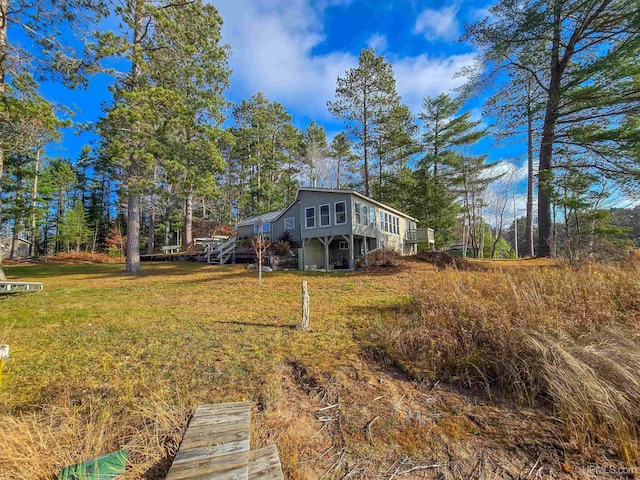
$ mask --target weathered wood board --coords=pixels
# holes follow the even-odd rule
[[[248,476],[248,471],[250,427],[250,404],[245,402],[214,405],[207,405],[198,407],[185,434],[178,453],[167,476],[167,480],[197,479],[218,480],[246,480]]]
[[[248,480],[283,480],[283,474],[277,449],[275,445],[271,445],[260,449],[249,452],[249,463]]]

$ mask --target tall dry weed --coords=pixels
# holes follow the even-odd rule
[[[640,420],[640,341],[640,295],[639,266],[629,261],[619,265],[592,264],[583,266],[479,272],[442,271],[435,278],[426,281],[422,290],[414,294],[410,302],[392,315],[381,317],[373,324],[369,340],[371,348],[415,377],[483,387],[492,395],[499,391],[531,406],[544,402],[552,406],[579,447],[587,447],[599,442],[615,442],[621,458],[628,463],[638,458],[638,443]]]
[[[128,455],[128,468],[125,478],[163,478],[177,449],[190,412],[186,406],[179,404],[173,405],[161,400],[152,400],[145,405],[131,406],[131,410],[125,412],[127,420],[123,422],[118,412],[121,406],[93,402],[83,405],[76,405],[70,401],[60,402],[56,405],[49,405],[40,411],[13,415],[0,414],[1,449],[0,460],[0,480],[25,479],[35,480],[55,478],[60,470],[64,467],[121,449],[126,447]]]

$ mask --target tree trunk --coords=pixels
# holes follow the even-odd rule
[[[155,219],[156,215],[155,202],[155,189],[157,182],[157,164],[154,168],[154,184],[152,192],[150,196],[150,209],[148,231],[147,254],[152,255],[155,250]]]
[[[38,183],[39,176],[40,158],[40,149],[37,149],[36,154],[36,160],[34,172],[34,177],[32,193],[32,200],[31,205],[32,209],[31,220],[31,243],[29,252],[30,256],[34,256],[38,250],[37,249],[37,216],[36,211],[37,205]]]
[[[7,53],[7,33],[8,21],[7,17],[8,13],[8,0],[0,0],[0,96],[4,97],[5,88],[6,68],[7,61],[6,57]],[[0,239],[2,232],[2,184],[3,178],[4,152],[2,148],[0,148]],[[0,252],[0,281],[7,281],[2,266],[2,255]]]
[[[192,242],[193,211],[193,195],[194,197],[193,189],[190,187],[187,193],[185,201],[185,211],[184,234],[184,246],[187,250],[191,246]]]
[[[527,155],[528,168],[527,187],[526,222],[525,245],[525,256],[533,257],[535,255],[534,246],[533,217],[533,193],[534,171],[533,157],[534,153],[533,148],[533,119],[531,91],[531,84],[527,84]]]
[[[17,250],[19,238],[18,232],[19,234],[18,225],[18,221],[17,214],[14,220],[12,239],[10,253],[10,259],[15,259],[17,256]]]
[[[367,89],[365,84],[363,92],[363,136],[364,158],[364,167],[365,189],[365,195],[369,197],[369,180],[368,157],[368,122],[367,99]]]
[[[130,165],[127,174],[127,188],[128,201],[126,247],[126,273],[131,274],[137,273],[141,270],[139,246],[140,222],[140,204],[139,179],[139,164],[132,153],[130,161]],[[144,0],[135,0],[135,13],[133,37],[134,61],[132,62],[131,75],[131,88],[135,89],[138,85],[142,72],[137,52],[140,47],[144,35],[143,20],[143,8]]]
[[[11,260],[17,258],[17,253],[19,238],[19,231],[22,220],[22,214],[23,210],[20,204],[22,204],[22,199],[18,198],[23,196],[22,188],[23,180],[21,172],[22,166],[18,164],[18,172],[16,175],[16,189],[15,194],[16,210],[12,220],[14,220],[13,227],[13,231],[10,255]]]
[[[342,159],[338,158],[337,163],[336,186],[336,188],[339,189],[341,188],[341,164],[341,160]]]
[[[126,235],[126,273],[131,274],[137,273],[141,270],[140,261],[139,243],[140,223],[140,197],[136,192],[132,192],[132,187],[129,185],[128,200],[127,230]]]
[[[538,257],[550,257],[552,252],[553,234],[551,215],[551,200],[553,185],[552,157],[556,123],[558,119],[558,110],[560,91],[561,70],[560,57],[560,36],[562,4],[556,0],[554,8],[554,29],[551,53],[551,75],[540,147],[539,162],[538,207],[539,240],[538,245]]]

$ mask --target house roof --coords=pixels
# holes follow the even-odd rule
[[[265,213],[258,215],[253,216],[238,222],[237,227],[254,225],[261,222],[266,223],[271,222],[277,219],[286,209],[285,210],[281,210],[270,212]]]
[[[375,204],[380,207],[388,211],[409,219],[417,222],[417,219],[406,214],[396,209],[371,198],[364,195],[354,190],[346,189],[315,188],[309,187],[303,187],[298,189],[296,196],[296,201],[300,192],[303,191],[319,192],[352,194],[371,203]]]

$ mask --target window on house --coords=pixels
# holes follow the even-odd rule
[[[363,205],[362,208],[362,220],[363,218],[362,224],[366,226],[370,225],[369,224],[369,208],[367,205]]]
[[[315,228],[315,207],[309,207],[305,209],[305,227],[308,228]]]
[[[345,224],[346,222],[346,202],[342,201],[343,202],[338,202],[334,204],[335,206],[335,224],[338,225]]]
[[[270,223],[267,222],[262,225],[262,233],[269,233],[270,231]],[[259,230],[259,226],[258,224],[254,224],[254,234],[258,234]]]
[[[349,249],[348,242],[346,241],[339,241],[339,249],[342,250],[347,250]]]
[[[379,213],[379,229],[384,231],[384,213],[385,212],[381,211]]]
[[[362,206],[360,203],[356,202],[355,205],[355,223],[357,224],[361,224],[361,210]]]
[[[375,228],[376,226],[376,217],[375,208],[371,207],[369,210],[370,217],[369,222],[371,227]]]
[[[327,203],[326,205],[321,205],[320,208],[320,227],[323,227],[330,226],[330,207]]]
[[[295,217],[288,217],[284,219],[284,229],[288,231],[289,230],[295,230],[296,226],[295,228],[296,221],[295,223]]]

